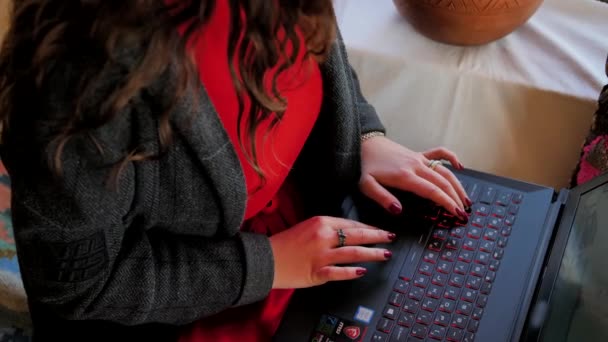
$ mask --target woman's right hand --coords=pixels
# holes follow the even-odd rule
[[[374,261],[385,261],[391,258],[392,254],[389,250],[361,246],[371,244],[386,243],[395,239],[395,234],[372,227],[355,221],[330,217],[313,217],[269,238],[274,256],[275,270],[273,288],[304,288],[323,284],[329,281],[348,280],[358,278],[364,275],[366,270],[360,267],[340,266],[337,265]],[[339,242],[338,229],[342,229],[346,237],[344,247],[338,247]]]

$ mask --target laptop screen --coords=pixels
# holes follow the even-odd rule
[[[568,240],[551,301],[548,319],[543,329],[542,340],[547,341],[608,341],[608,183],[582,195],[576,212],[572,229]]]

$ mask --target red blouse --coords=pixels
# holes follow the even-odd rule
[[[204,27],[193,47],[201,79],[238,154],[244,173],[249,196],[247,200],[244,229],[264,234],[275,234],[299,222],[297,194],[291,191],[287,179],[289,173],[314,125],[320,110],[322,99],[322,80],[318,65],[312,58],[305,56],[305,48],[303,44],[297,63],[279,76],[278,85],[280,92],[288,100],[288,107],[281,121],[266,137],[268,122],[261,123],[256,134],[258,162],[267,179],[261,188],[255,191],[261,184],[260,179],[240,148],[237,132],[238,118],[238,107],[237,96],[232,85],[227,54],[230,23],[230,9],[227,0],[219,0],[208,24]],[[272,290],[266,299],[258,303],[225,311],[213,317],[206,318],[186,329],[181,338],[181,342],[192,341],[238,342],[268,341],[276,330],[293,291],[289,290]],[[251,103],[245,100],[245,112]]]

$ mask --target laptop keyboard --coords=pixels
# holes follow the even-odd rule
[[[474,204],[469,210],[471,215],[468,224],[461,222],[449,213],[437,207],[429,207],[425,209],[424,217],[433,223],[425,245],[416,244],[411,248],[390,295],[372,337],[372,341],[407,342],[434,341],[473,342],[498,270],[524,195],[519,193],[499,190],[493,187],[475,183],[469,184],[462,183]]]

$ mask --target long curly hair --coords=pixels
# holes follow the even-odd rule
[[[9,130],[12,116],[29,114],[15,110],[22,101],[38,91],[50,75],[52,66],[76,51],[85,50],[99,61],[80,76],[78,96],[72,100],[72,111],[48,144],[54,146],[49,157],[55,171],[61,174],[61,156],[66,144],[78,134],[94,139],[90,132],[111,121],[143,90],[150,86],[170,68],[175,76],[175,90],[163,111],[158,112],[160,153],[171,144],[172,130],[169,118],[172,106],[195,84],[192,75],[197,75],[194,60],[188,50],[189,42],[212,16],[217,0],[13,0],[10,28],[3,44],[0,56],[0,122],[4,131]],[[260,123],[270,119],[272,129],[280,120],[288,104],[277,89],[277,77],[295,63],[302,45],[306,47],[308,55],[320,61],[326,56],[335,37],[336,23],[331,0],[227,0],[232,13],[227,55],[233,84],[239,99],[238,132],[241,148],[262,179],[263,173],[257,162],[255,134]],[[93,117],[82,117],[82,104],[95,89],[98,73],[115,64],[119,53],[134,46],[140,48],[141,56],[127,71]],[[159,156],[135,146],[116,166],[117,173],[130,162],[153,159]],[[270,90],[265,87],[264,74],[275,67]],[[251,105],[245,110],[244,99],[249,99]],[[93,141],[100,150],[101,145]]]

